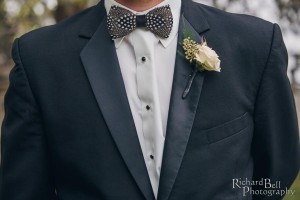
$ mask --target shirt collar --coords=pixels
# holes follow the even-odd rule
[[[178,34],[179,25],[181,9],[181,0],[165,0],[159,4],[154,7],[142,12],[138,12],[124,6],[120,4],[114,0],[105,0],[105,8],[107,13],[109,13],[110,8],[114,5],[125,8],[126,9],[137,15],[141,15],[145,14],[154,9],[161,6],[170,5],[173,17],[173,27],[169,37],[167,38],[161,38],[157,36],[157,37],[162,45],[166,48],[168,47],[168,46]],[[116,39],[115,40],[114,39],[116,48],[119,48],[123,41],[126,36],[125,37]]]

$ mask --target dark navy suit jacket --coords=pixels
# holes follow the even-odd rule
[[[23,36],[15,41],[12,54],[15,64],[10,76],[10,85],[5,98],[5,109],[6,113],[2,128],[0,196],[2,200],[154,200],[153,194],[130,109],[113,41],[108,34],[105,9],[102,2],[56,25],[38,29]],[[181,98],[194,67],[180,54],[177,55],[159,189],[157,200],[213,200],[268,199],[263,195],[243,197],[242,190],[233,189],[232,180],[236,178],[254,180],[269,178],[273,181],[281,181],[281,188],[290,187],[299,169],[299,143],[297,119],[293,96],[286,73],[287,65],[287,54],[279,26],[251,16],[231,14],[187,0],[183,0],[182,17],[179,32],[179,43],[183,40],[184,23],[197,38],[204,36],[207,42],[220,56],[222,73],[208,72],[198,73],[187,98]],[[278,196],[269,199],[280,199]],[[252,186],[257,190],[259,186]],[[179,44],[178,51],[182,50]]]

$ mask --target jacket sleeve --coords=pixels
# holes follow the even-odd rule
[[[254,136],[252,146],[252,152],[254,160],[254,180],[270,179],[272,183],[280,180],[281,189],[285,189],[290,187],[297,175],[299,170],[299,141],[298,124],[294,99],[289,80],[286,74],[288,58],[287,53],[279,26],[275,23],[273,33],[273,39],[268,60],[262,77],[259,91],[256,100],[254,116]],[[253,200],[264,199],[282,199],[283,197],[274,195],[269,197],[265,195],[257,195]],[[268,190],[268,188],[254,186],[253,190]]]
[[[49,165],[50,165],[46,144],[46,139],[43,130],[41,115],[31,90],[21,58],[19,50],[19,38],[14,42],[12,54],[15,64],[10,74],[10,85],[5,97],[5,117],[2,125],[1,144],[1,157],[0,180],[0,200],[51,200],[55,199],[55,192]]]

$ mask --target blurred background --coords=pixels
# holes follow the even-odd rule
[[[8,86],[8,75],[13,65],[10,54],[11,50],[11,46],[14,39],[31,30],[44,26],[54,24],[85,8],[96,4],[99,0],[0,0],[0,126],[4,115],[3,101],[5,92]],[[254,15],[280,25],[283,32],[285,42],[289,53],[289,64],[288,73],[293,89],[297,106],[299,119],[300,119],[300,0],[213,0],[195,0],[197,2],[213,6],[230,12]],[[300,200],[300,175],[298,177],[291,189],[296,189],[296,197],[288,196],[284,200]]]

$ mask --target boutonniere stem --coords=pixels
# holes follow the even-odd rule
[[[193,71],[193,73],[189,75],[189,80],[187,84],[186,88],[183,93],[182,98],[185,99],[188,95],[191,89],[192,84],[197,74],[198,70],[195,68]]]

